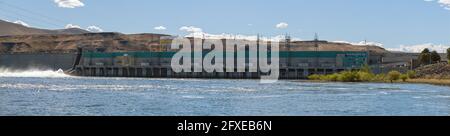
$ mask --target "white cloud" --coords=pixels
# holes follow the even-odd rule
[[[86,30],[92,32],[103,32],[103,31],[100,27],[96,26],[88,26]]]
[[[284,29],[288,27],[290,25],[286,24],[288,23],[282,22],[278,24],[277,23],[276,28],[280,29]]]
[[[67,24],[65,27],[65,29],[72,29],[74,28],[79,29],[83,29],[90,32],[103,32],[103,28],[102,30],[100,27],[92,25],[93,26],[89,26],[85,29],[78,25],[71,24]]]
[[[84,2],[83,4],[80,0],[54,0],[55,3],[58,4],[58,7],[65,8],[73,8],[82,7],[84,6]]]
[[[256,41],[258,38],[258,36],[256,35],[252,35],[232,34],[227,33],[217,34],[212,34],[204,32],[203,31],[202,29],[194,26],[184,26],[179,29],[180,31],[184,31],[190,33],[184,36],[187,37],[201,38],[212,39],[237,39],[248,40],[252,40]],[[278,35],[276,36],[268,37],[260,36],[260,39],[264,40],[277,41],[285,40],[285,36],[283,35]],[[291,40],[295,41],[299,41],[302,39],[298,38],[291,38]],[[254,24],[247,24],[248,26],[252,26]]]
[[[238,39],[255,41],[259,38],[258,37],[257,35],[251,35],[233,34],[229,34],[225,33],[219,34],[213,34],[201,32],[199,33],[192,33],[185,36],[186,37],[204,38],[209,39]],[[283,41],[285,40],[285,36],[283,35],[276,35],[278,36],[266,37],[260,37],[260,39],[268,41]],[[301,39],[297,38],[292,39],[295,41],[299,41]]]
[[[259,38],[258,37],[257,35],[251,35],[233,34],[224,33],[220,34],[213,34],[202,32],[195,32],[193,33],[188,34],[184,37],[204,38],[209,39],[233,39],[250,40],[255,41]],[[268,41],[283,41],[285,40],[285,36],[283,35],[278,35],[276,36],[268,37],[260,36],[260,39]],[[293,41],[301,41],[301,39],[299,38],[292,38]]]
[[[65,27],[65,29],[69,29],[76,28],[80,29],[82,28],[78,25],[71,24],[67,24]]]
[[[440,53],[445,53],[448,48],[450,48],[450,45],[435,44],[429,43],[425,43],[427,44],[411,45],[400,45],[400,47],[396,48],[388,48],[387,50],[393,51],[410,52],[418,53],[423,51],[426,47],[427,48],[430,50],[435,50]]]
[[[191,33],[198,33],[204,31],[202,29],[197,27],[191,26],[184,26],[179,29],[181,31],[185,31]]]
[[[423,1],[430,2],[436,2],[438,3],[443,7],[445,8],[443,9],[450,10],[450,0],[425,0]]]
[[[437,2],[445,6],[450,7],[450,0],[440,0]]]
[[[378,46],[383,48],[384,46],[384,44],[382,43],[370,41],[353,42],[343,41],[334,41],[332,42],[339,43],[343,43],[355,45],[364,46],[369,45],[374,46]]]
[[[14,21],[13,23],[21,25],[26,27],[30,27],[31,26],[26,23],[20,20],[16,20],[18,21]]]
[[[167,28],[163,26],[158,26],[153,28],[156,30],[166,30]]]
[[[203,31],[202,29],[194,26],[184,26],[179,29],[180,31],[184,31],[190,33],[184,36],[187,37],[203,38],[210,39],[235,39],[252,40],[256,41],[258,38],[258,36],[256,35],[252,35],[232,34],[225,33],[219,34],[212,34],[204,32]],[[285,40],[285,36],[283,35],[278,35],[276,36],[268,37],[260,36],[260,39],[274,41],[283,41]],[[291,38],[291,40],[296,41],[301,41],[301,39],[299,38]],[[247,24],[250,26],[252,26],[252,24]],[[287,28],[287,24],[283,24],[281,25],[286,25]]]

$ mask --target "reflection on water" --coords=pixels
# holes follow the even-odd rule
[[[221,80],[213,79],[209,80],[197,79],[148,79],[126,78],[94,78],[59,76],[0,76],[0,115],[450,115],[450,89],[446,87],[414,84],[384,84],[346,83],[313,83],[294,81],[282,81],[272,84],[260,84],[258,80]]]

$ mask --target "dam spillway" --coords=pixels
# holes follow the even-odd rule
[[[0,54],[0,69],[3,69],[15,71],[38,70],[49,70],[56,71],[59,69],[67,70],[73,67],[74,61],[77,55],[78,54],[72,53],[51,53],[53,54],[47,53],[15,53],[11,54]]]

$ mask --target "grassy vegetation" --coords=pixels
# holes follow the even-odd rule
[[[410,79],[405,82],[412,83],[423,83],[428,84],[441,85],[450,86],[450,79]]]
[[[439,85],[443,85],[450,86],[450,79],[431,79],[417,78],[416,73],[415,71],[409,71],[406,73],[401,73],[397,71],[392,71],[387,74],[373,74],[368,67],[366,67],[361,70],[357,71],[345,71],[338,73],[326,75],[319,75],[315,74],[308,77],[311,80],[317,81],[340,82],[379,82],[402,83],[421,83]]]
[[[392,82],[390,83],[396,82],[400,80],[404,82],[408,81],[407,80],[415,78],[416,74],[414,71],[407,71],[409,72],[403,74],[397,71],[392,71],[387,74],[376,74],[372,73],[369,67],[365,65],[365,67],[358,71],[344,71],[339,73],[324,75],[320,75],[316,74],[308,76],[308,79],[317,81],[321,81],[342,82]]]

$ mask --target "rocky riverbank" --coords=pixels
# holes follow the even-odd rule
[[[420,67],[415,70],[417,74],[417,78],[424,79],[449,79],[450,81],[450,65],[447,63],[440,63],[436,64],[428,65]]]

